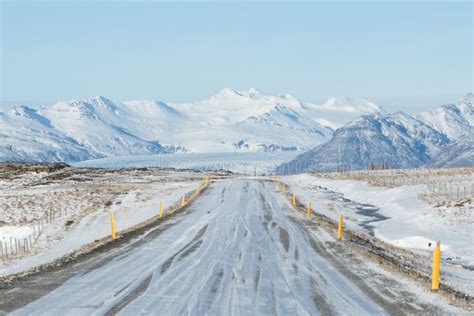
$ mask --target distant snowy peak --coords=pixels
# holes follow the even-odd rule
[[[125,107],[128,112],[134,112],[138,113],[142,116],[151,119],[156,119],[160,120],[174,118],[181,118],[186,116],[185,114],[180,112],[171,106],[164,102],[160,101],[138,100],[131,101],[126,101],[121,104]]]
[[[472,93],[468,93],[464,98],[460,100],[456,103],[458,107],[463,114],[465,119],[469,122],[471,126],[474,126],[474,96]]]
[[[245,92],[246,95],[251,96],[255,96],[263,94],[261,91],[255,88],[251,88]]]
[[[206,121],[210,125],[233,124],[243,121],[251,117],[255,117],[272,111],[276,106],[281,105],[295,109],[302,109],[302,102],[294,98],[286,96],[278,96],[268,95],[261,92],[254,88],[244,91],[237,91],[232,89],[226,88],[207,99],[195,102],[181,103],[175,103],[170,105],[182,113],[186,113],[191,118],[198,118]]]
[[[19,116],[27,118],[37,118],[38,116],[37,110],[31,108],[26,106],[20,105],[21,106],[16,106],[9,110],[8,113],[9,114],[13,116]]]
[[[50,120],[37,112],[39,111],[23,106],[18,106],[0,115],[0,161],[73,161],[97,158],[101,156],[90,152],[80,144],[52,126]]]
[[[379,106],[365,99],[361,98],[337,97],[330,98],[321,104],[311,103],[306,103],[303,105],[308,111],[310,115],[314,114],[313,120],[321,124],[334,130],[344,125],[357,119],[362,115],[367,114],[375,114],[384,113],[384,110]]]
[[[108,111],[113,112],[120,111],[121,105],[120,103],[111,100],[105,97],[101,96],[91,98],[82,100],[76,99],[68,101],[62,101],[55,104],[48,108],[59,109],[76,108],[80,109],[87,108],[89,111],[96,112]]]
[[[230,101],[245,101],[252,100],[256,102],[277,103],[283,103],[291,105],[299,106],[303,103],[300,100],[295,98],[288,94],[284,95],[272,95],[266,94],[255,88],[251,88],[245,91],[239,91],[228,88],[225,88],[213,96],[206,100],[200,101],[196,103],[205,103],[211,100],[217,100],[221,102],[226,103]]]
[[[243,96],[243,94],[233,89],[229,88],[224,88],[210,98],[211,99],[215,99],[232,98],[239,97]]]
[[[304,102],[288,94],[280,95],[272,95],[266,94],[254,88],[244,91],[236,91],[227,87],[208,99],[192,103],[176,104],[172,104],[177,110],[184,111],[195,116],[201,116],[205,115],[213,118],[208,121],[212,124],[216,123],[219,124],[226,122],[235,123],[251,117],[256,117],[272,111],[278,107],[285,107],[295,111],[316,123],[331,129],[335,129],[359,117],[363,114],[384,113],[383,109],[374,103],[362,98],[337,97],[328,99],[324,103],[320,104]]]
[[[233,97],[237,96],[244,97],[258,97],[264,95],[261,91],[255,88],[251,88],[245,91],[239,91],[229,88],[224,88],[217,93],[213,96],[211,98],[219,99],[220,98]]]
[[[124,105],[101,96],[83,100],[75,100],[59,102],[49,107],[43,107],[38,110],[39,114],[47,120],[55,135],[72,141],[83,149],[87,151],[90,156],[101,157],[124,155],[162,153],[167,151],[154,136],[147,139],[136,130],[146,130],[146,126],[140,124]],[[36,138],[47,137],[42,133],[37,133]],[[57,161],[57,157],[53,156],[50,161]],[[69,158],[69,161],[81,159]]]
[[[326,100],[321,106],[330,110],[343,111],[354,113],[367,113],[365,114],[374,113],[382,113],[384,112],[382,108],[376,104],[366,99],[357,97],[352,98],[346,97],[334,97]]]
[[[474,117],[473,96],[471,92],[455,104],[451,104],[443,105],[430,111],[421,113],[415,116],[420,120],[440,132],[447,135],[452,140],[457,140],[460,136],[471,133],[474,127]]]

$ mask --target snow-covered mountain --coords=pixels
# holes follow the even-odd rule
[[[365,99],[361,98],[335,97],[331,97],[321,104],[307,104],[307,107],[318,114],[317,120],[322,124],[330,127],[334,129],[341,127],[347,123],[355,120],[364,115],[378,113],[383,114],[384,110],[379,106]]]
[[[276,171],[280,173],[290,173],[310,171],[334,171],[338,169],[347,170],[354,170],[363,169],[367,164],[387,162],[390,167],[411,167],[423,165],[431,161],[430,152],[441,148],[448,143],[447,137],[418,120],[404,113],[397,113],[389,115],[367,115],[336,130],[332,139],[326,143],[318,146],[310,151],[300,155],[290,162],[282,165]]]
[[[417,118],[438,131],[448,136],[452,140],[457,140],[461,135],[465,135],[472,132],[474,124],[474,110],[473,101],[474,97],[472,93],[460,100],[455,104],[449,104],[441,106],[430,111],[421,113],[415,116]]]
[[[379,107],[363,99],[333,98],[320,105],[303,102],[288,95],[280,96],[266,95],[255,89],[240,92],[230,89],[225,89],[208,99],[191,103],[170,103],[142,100],[136,101],[116,102],[101,96],[85,100],[75,100],[62,102],[36,110],[24,107],[14,109],[0,114],[0,160],[72,161],[111,156],[147,154],[177,151],[200,152],[248,152],[281,150],[286,151],[307,150],[330,139],[333,133],[333,129],[364,113],[377,113],[382,111]]]
[[[217,152],[283,150],[307,150],[330,139],[334,128],[365,112],[376,113],[383,110],[376,106],[372,109],[367,109],[368,101],[361,99],[353,100],[345,98],[345,107],[327,104],[322,106],[311,103],[303,102],[289,95],[275,96],[265,94],[255,89],[251,89],[247,91],[237,91],[227,88],[208,99],[191,103],[169,104],[175,109],[187,117],[185,129],[171,133],[161,135],[160,139],[166,140],[174,144],[178,144],[193,152]],[[347,113],[346,121],[342,118],[341,113]]]
[[[136,122],[136,118],[118,104],[104,97],[98,97],[90,100],[80,101],[60,102],[48,108],[39,109],[39,112],[50,120],[51,125],[68,137],[85,147],[92,153],[96,153],[100,156],[140,154],[165,152],[165,149],[156,140],[143,138],[137,131],[143,127]]]
[[[430,166],[441,167],[455,167],[474,166],[474,131],[469,134],[462,135],[456,140],[452,142],[447,146],[435,154],[432,160],[433,162]]]
[[[50,107],[37,110],[22,106],[16,107],[5,113],[0,113],[0,160],[19,161],[78,161],[109,156],[141,154],[167,152],[167,150],[156,141],[149,141],[134,135],[123,124],[128,118],[128,113],[122,110],[112,101],[102,97],[98,97],[90,100],[79,100],[58,103]]]
[[[474,121],[472,101],[474,95],[468,94],[465,98],[452,105],[445,105],[431,111],[412,116],[400,112],[388,115],[367,115],[336,130],[331,140],[312,149],[298,156],[292,161],[277,167],[277,173],[293,173],[311,171],[327,171],[361,169],[371,163],[387,163],[391,167],[398,167],[405,168],[429,165],[442,166],[472,166],[474,161],[473,138]]]
[[[386,162],[393,167],[409,167],[434,164],[436,160],[449,162],[455,158],[454,150],[461,152],[460,161],[468,162],[472,143],[464,141],[473,135],[474,111],[472,103],[473,95],[469,94],[455,104],[447,105],[413,116],[400,113],[385,115],[380,107],[370,101],[359,98],[331,98],[320,104],[303,102],[289,95],[275,96],[265,94],[255,89],[244,91],[225,89],[208,99],[190,103],[169,103],[143,100],[118,102],[102,97],[61,102],[37,109],[18,107],[0,113],[0,160],[29,161],[77,161],[96,158],[129,155],[141,155],[179,151],[203,153],[275,151],[310,151],[297,157],[292,164],[281,166],[280,171],[294,164],[299,164],[298,170],[335,170],[338,166],[343,169],[362,168],[369,163]]]
[[[91,159],[101,157],[90,151],[72,138],[68,137],[53,127],[50,120],[38,113],[38,111],[27,107],[19,106],[4,113],[0,113],[0,160],[19,161],[70,161]]]

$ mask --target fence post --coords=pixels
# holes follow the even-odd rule
[[[293,194],[292,199],[292,205],[295,206],[296,206],[296,196],[297,195]]]
[[[163,216],[163,201],[160,201],[160,218],[164,217]]]
[[[342,215],[339,215],[338,222],[338,241],[342,240],[342,234],[343,224],[343,220]]]
[[[116,237],[116,233],[115,228],[116,230],[115,223],[115,218],[113,214],[110,215],[111,227],[111,237],[113,241]]]
[[[308,202],[307,209],[307,216],[309,220],[311,217],[311,202]]]
[[[438,291],[439,287],[440,264],[440,254],[441,250],[440,245],[440,241],[437,241],[436,247],[434,249],[433,254],[432,275],[432,285],[431,290],[434,291]]]

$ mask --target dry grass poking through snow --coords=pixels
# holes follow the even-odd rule
[[[14,163],[0,163],[0,260],[10,259],[37,252],[53,247],[56,242],[78,227],[85,234],[88,229],[96,229],[87,226],[97,218],[106,224],[105,233],[108,232],[108,213],[121,211],[120,225],[125,226],[153,215],[154,209],[140,209],[140,205],[146,205],[159,195],[163,198],[184,190],[192,190],[191,186],[201,182],[202,173],[194,171],[178,171],[171,169],[145,168],[111,169],[75,168],[64,164]]]
[[[54,168],[47,164],[0,164],[0,226],[7,225],[19,225],[32,224],[48,216],[52,213],[54,217],[82,217],[99,208],[107,207],[118,196],[139,188],[144,184],[139,182],[133,183],[133,178],[142,177],[150,177],[154,173],[132,169],[128,170],[116,171],[97,169]]]

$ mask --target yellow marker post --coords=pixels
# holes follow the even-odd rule
[[[339,241],[342,240],[342,235],[343,223],[343,219],[342,215],[339,215],[338,222],[338,239]]]
[[[308,202],[307,209],[307,216],[309,220],[311,217],[311,202]]]
[[[432,276],[432,285],[431,290],[434,291],[438,291],[439,287],[440,266],[440,256],[441,250],[440,245],[440,241],[437,241],[437,244],[433,252]]]
[[[296,206],[296,196],[297,195],[293,194],[292,199],[292,205],[295,206]]]
[[[163,201],[160,201],[160,218],[164,217],[163,216]]]
[[[181,201],[181,206],[182,208],[185,204],[185,196],[182,196]]]
[[[111,225],[111,237],[113,241],[116,237],[116,231],[115,222],[115,218],[113,214],[112,213],[110,217]]]

